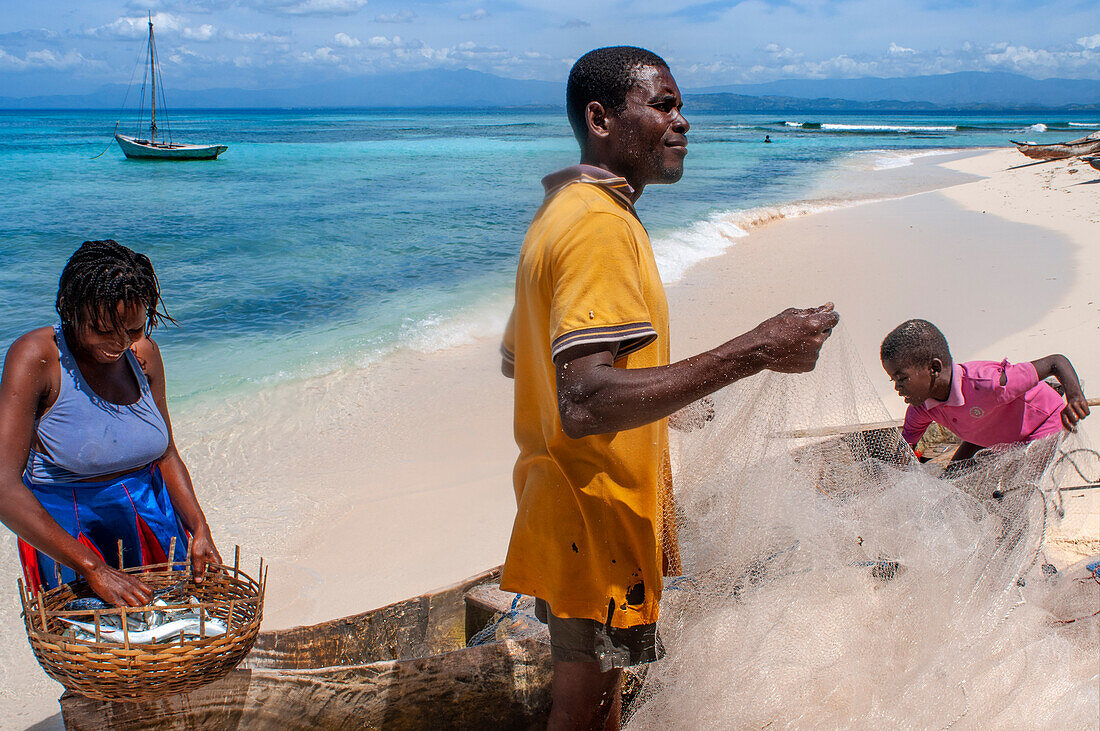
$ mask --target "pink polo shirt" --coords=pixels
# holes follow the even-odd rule
[[[1010,364],[1007,359],[1001,362],[975,361],[953,364],[950,396],[944,402],[928,399],[921,405],[909,405],[901,434],[907,443],[915,445],[933,420],[964,440],[982,447],[1031,441],[1056,433],[1062,429],[1060,414],[1066,403],[1048,383],[1039,382],[1036,370],[1030,362]],[[1002,386],[1002,373],[1006,380]]]

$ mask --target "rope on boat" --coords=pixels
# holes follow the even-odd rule
[[[112,139],[107,145],[102,152],[90,159],[94,160],[102,156],[110,149],[111,145],[114,140]],[[119,123],[117,119],[114,129],[114,131],[116,134]]]
[[[137,62],[141,61],[141,53],[139,52],[138,58],[132,70],[131,77],[128,83],[127,88],[122,105],[120,109],[120,117],[125,110],[125,106],[136,74]],[[109,142],[102,152],[90,159],[95,160],[104,155],[111,148],[111,142]],[[117,130],[120,123],[120,118],[115,124],[112,135],[117,134]]]

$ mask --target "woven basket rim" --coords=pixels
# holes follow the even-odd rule
[[[49,604],[65,606],[76,597],[93,595],[82,586],[62,585],[32,597],[19,581],[24,621],[29,643],[44,671],[71,691],[90,697],[113,701],[133,701],[190,690],[222,677],[240,662],[251,649],[258,635],[262,618],[267,572],[262,559],[256,580],[239,568],[239,547],[232,566],[219,563],[210,564],[216,572],[197,585],[190,581],[190,562],[178,561],[124,569],[128,573],[155,580],[155,584],[169,586],[184,577],[192,590],[200,591],[223,588],[226,599],[201,599],[199,605],[185,605],[193,609],[199,606],[217,611],[210,617],[229,622],[226,633],[188,640],[177,639],[159,643],[137,643],[82,640],[49,631],[50,624],[74,615],[95,616],[135,614],[166,609],[150,605],[77,611],[45,608]]]

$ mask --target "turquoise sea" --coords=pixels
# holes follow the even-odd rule
[[[180,324],[157,333],[168,362],[170,395],[184,403],[372,362],[401,344],[430,351],[502,328],[519,245],[541,197],[541,175],[577,161],[576,147],[562,112],[476,111],[194,111],[174,113],[170,122],[175,141],[228,143],[229,149],[218,161],[169,163],[127,161],[112,140],[116,112],[0,112],[0,343],[4,348],[23,331],[52,322],[57,278],[67,257],[85,239],[112,238],[150,255],[157,269],[168,309]],[[976,116],[691,114],[691,146],[682,183],[648,188],[639,205],[667,280],[675,280],[693,261],[716,255],[742,233],[737,213],[785,204],[806,210],[869,194],[832,185],[846,171],[903,166],[925,151],[1007,145],[1009,138],[1049,141],[1083,136],[1100,127],[1100,120],[1083,115]]]

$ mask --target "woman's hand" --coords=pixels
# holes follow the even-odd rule
[[[152,599],[152,590],[144,583],[132,575],[115,569],[105,564],[101,564],[83,575],[93,592],[101,599],[109,604],[116,606],[143,606],[149,604]]]
[[[212,539],[208,527],[204,525],[193,534],[191,544],[191,559],[193,580],[197,583],[201,583],[206,573],[207,565],[211,563],[222,564],[222,559]]]

